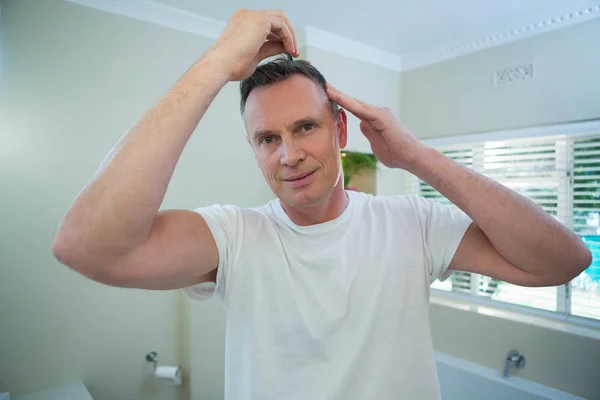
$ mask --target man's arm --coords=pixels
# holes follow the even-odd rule
[[[420,155],[408,170],[434,188],[471,217],[474,223],[468,228],[449,268],[457,270],[479,273],[523,286],[551,286],[566,283],[578,275],[591,264],[591,253],[582,240],[572,231],[559,222],[530,200],[516,192],[452,160],[434,149],[424,146]]]
[[[207,58],[195,64],[174,86],[171,90],[122,136],[103,161],[96,173],[79,194],[64,217],[56,235],[53,249],[58,258],[73,264],[86,263],[87,259],[99,257],[103,261],[106,256],[118,257],[141,245],[148,237],[176,165],[185,145],[202,116],[216,95],[227,82],[227,76],[217,62]]]
[[[212,101],[227,82],[244,79],[252,74],[260,60],[285,51],[297,56],[297,46],[293,31],[284,15],[277,11],[255,11],[239,10],[232,18],[213,47],[183,75],[167,93],[138,121],[121,138],[107,156],[96,173],[78,195],[61,222],[52,247],[53,254],[62,263],[95,280],[117,286],[132,286],[163,289],[184,287],[204,280],[213,275],[218,263],[218,254],[215,242],[203,218],[192,211],[182,210],[158,211],[177,163],[189,138]]]
[[[346,95],[328,84],[328,96],[361,120],[360,129],[369,141],[374,154],[387,167],[404,169],[420,178],[437,190],[468,215],[473,221],[464,236],[450,265],[452,269],[478,273],[523,286],[551,286],[566,283],[575,277],[591,264],[591,252],[576,234],[557,221],[530,200],[498,183],[459,164],[437,151],[422,144],[401,124],[390,109],[376,107]]]

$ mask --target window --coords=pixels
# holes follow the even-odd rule
[[[559,221],[575,231],[591,249],[593,256],[593,264],[569,284],[556,287],[530,288],[517,286],[476,274],[456,272],[445,282],[435,281],[431,289],[461,293],[465,296],[475,296],[493,301],[507,303],[559,313],[565,316],[576,316],[600,321],[600,133],[593,134],[587,133],[576,135],[563,134],[504,140],[493,139],[467,143],[429,145],[436,148],[448,157],[493,179],[529,198]],[[412,175],[409,191],[450,205],[448,200],[429,185]]]

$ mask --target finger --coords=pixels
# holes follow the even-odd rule
[[[284,45],[286,51],[291,54],[296,54],[296,50],[293,37],[285,19],[278,15],[270,14],[271,31],[270,33],[274,34],[280,38]]]
[[[284,46],[282,42],[278,40],[271,41],[266,41],[262,46],[258,54],[258,61],[263,60],[269,57],[277,55],[285,52]]]
[[[288,27],[291,33],[293,38],[293,42],[295,51],[293,54],[295,57],[299,56],[299,52],[298,47],[296,34],[292,24],[290,22],[288,18],[282,13],[282,15],[281,15],[285,20]]]
[[[365,121],[361,121],[359,125],[359,127],[364,136],[366,137],[369,142],[371,142],[376,133],[374,129],[371,124]]]
[[[326,84],[328,97],[350,112],[358,118],[367,121],[373,121],[378,119],[377,109],[373,106],[345,94],[336,89],[328,83]]]
[[[282,19],[290,32],[291,36],[292,36],[293,46],[294,51],[291,54],[294,56],[299,56],[299,54],[296,34],[292,24],[291,24],[289,20],[281,10],[270,10],[272,11],[268,11],[268,13],[276,17],[278,17]]]
[[[281,41],[281,38],[275,34],[273,33],[271,33],[267,36],[267,40]]]

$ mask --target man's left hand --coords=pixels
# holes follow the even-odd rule
[[[373,153],[379,161],[389,168],[400,168],[408,170],[417,162],[426,147],[411,134],[394,115],[393,111],[388,108],[374,106],[347,95],[341,92],[327,83],[327,91],[328,97],[360,119],[360,129],[370,143]]]

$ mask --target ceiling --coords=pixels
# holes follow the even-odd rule
[[[332,0],[278,0],[229,0],[213,1],[191,0],[152,0],[159,3],[223,21],[227,21],[237,8],[258,9],[283,9],[297,31],[303,31],[299,27],[310,26],[359,42],[399,56],[425,52],[438,48],[468,42],[537,24],[558,17],[566,16],[576,11],[600,7],[600,0],[402,0],[347,0],[343,2]]]

